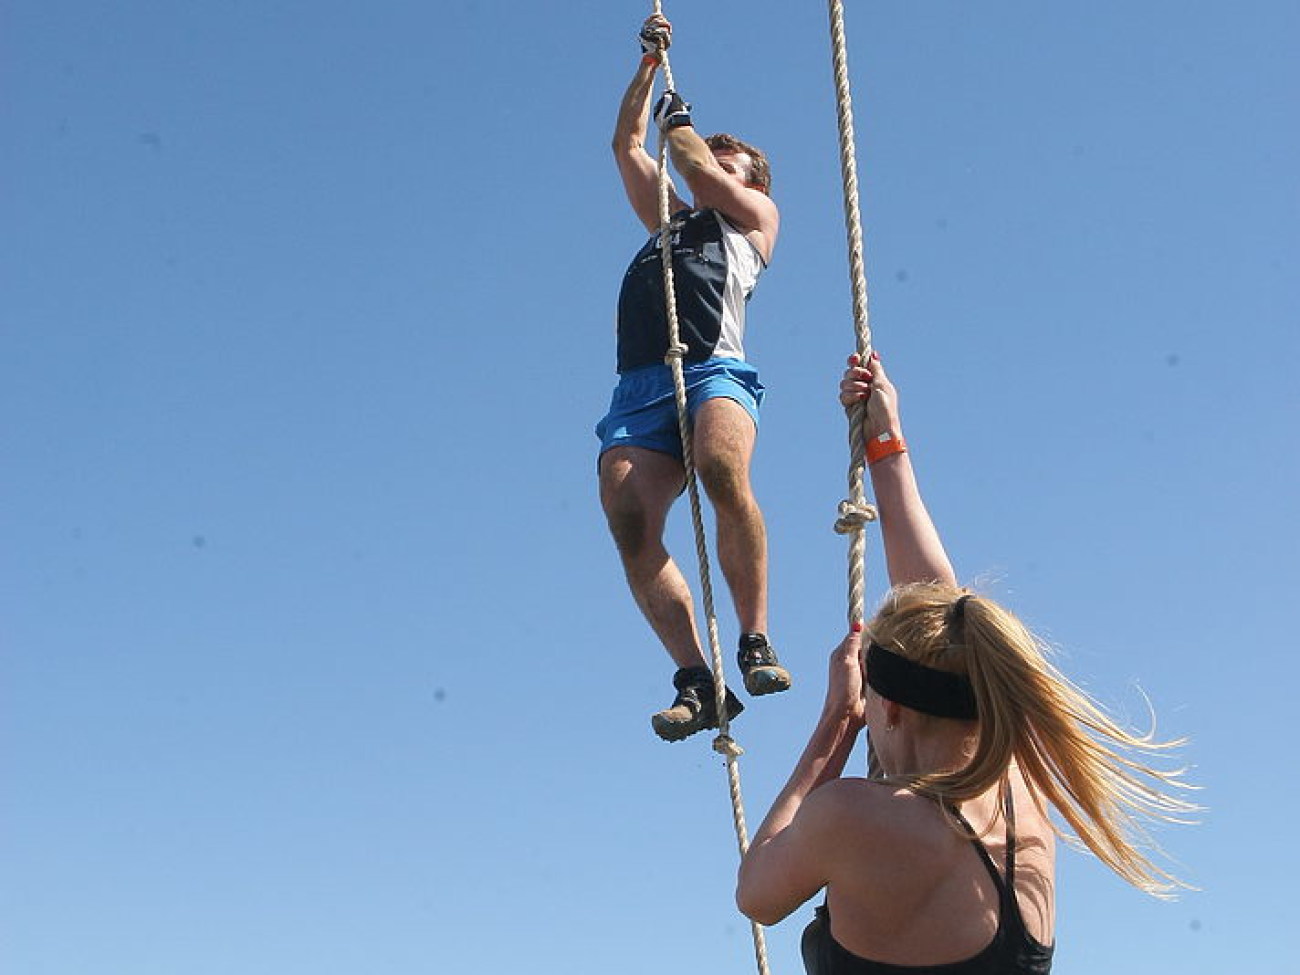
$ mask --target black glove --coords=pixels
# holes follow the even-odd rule
[[[668,22],[662,20],[657,23],[649,20],[641,29],[638,36],[643,54],[653,56],[657,58],[670,47],[672,29]]]
[[[676,91],[665,91],[660,97],[653,110],[653,119],[661,131],[666,131],[681,126],[692,126],[690,112],[691,106],[683,100]]]

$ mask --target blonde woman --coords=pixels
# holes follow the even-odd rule
[[[1165,894],[1177,883],[1140,849],[1142,820],[1174,820],[1194,808],[1175,796],[1180,777],[1149,765],[1149,758],[1170,746],[1125,731],[1051,667],[1033,635],[1005,608],[961,588],[916,485],[899,418],[897,395],[877,356],[864,366],[854,356],[840,386],[843,405],[866,399],[868,462],[893,588],[875,617],[852,631],[832,654],[825,707],[800,761],[755,836],[740,868],[737,901],[743,913],[764,924],[777,923],[824,888],[825,902],[803,936],[803,955],[810,975],[929,972],[951,975],[1047,973],[1053,952],[1055,832],[1047,813],[1053,806],[1077,838],[1124,879],[1150,893]],[[868,730],[883,775],[872,779],[842,777],[845,763],[862,728]]]

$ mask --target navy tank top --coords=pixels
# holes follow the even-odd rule
[[[1009,788],[1006,795],[1007,847],[1005,880],[999,873],[986,847],[976,836],[971,841],[993,880],[999,894],[999,913],[998,926],[991,942],[975,956],[958,962],[916,966],[888,964],[863,958],[848,951],[833,938],[828,907],[821,906],[803,934],[801,947],[807,975],[1047,975],[1050,971],[1054,946],[1044,946],[1031,936],[1025,926],[1014,891],[1015,873],[1014,809]],[[968,823],[958,810],[952,809],[967,831],[973,833]]]
[[[715,356],[743,359],[746,305],[764,268],[762,257],[744,234],[713,209],[678,211],[669,227],[680,338],[687,347],[686,362],[701,362]],[[659,233],[654,233],[638,252],[624,274],[617,307],[617,370],[620,374],[645,366],[663,363],[668,346],[668,328]]]

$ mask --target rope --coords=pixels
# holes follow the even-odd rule
[[[859,360],[865,364],[870,358],[872,347],[855,151],[855,139],[842,0],[828,0],[833,67],[836,96],[840,157],[854,323]],[[877,517],[876,509],[867,502],[865,494],[865,404],[857,401],[848,411],[850,459],[848,474],[849,499],[840,502],[835,531],[849,536],[848,569],[848,621],[850,626],[865,619],[866,551],[865,525]],[[874,776],[880,771],[874,748],[868,740],[868,773]]]
[[[857,350],[861,362],[867,363],[872,350],[862,228],[860,216],[852,107],[842,0],[829,0],[829,8],[842,181]],[[863,427],[865,404],[856,402],[849,411],[850,464],[848,473],[849,499],[840,503],[840,517],[835,526],[835,531],[849,535],[848,575],[848,620],[851,625],[865,619],[865,523],[876,519],[875,509],[867,503],[865,495],[865,441]]]
[[[712,748],[725,757],[734,824],[740,856],[744,858],[749,846],[740,778],[739,757],[744,751],[730,735],[724,667],[714,604],[710,565],[696,470],[683,366],[687,347],[681,342],[672,261],[669,203],[671,181],[668,170],[668,139],[661,131],[658,148],[658,195],[661,251],[668,331],[668,351],[664,360],[672,372],[677,413],[701,585],[702,602],[705,616],[714,678],[715,704],[719,724]],[[762,925],[750,920],[757,967],[761,975],[770,973]],[[666,47],[660,50],[660,66],[667,89],[676,90]],[[661,0],[654,0],[654,13],[662,16]]]

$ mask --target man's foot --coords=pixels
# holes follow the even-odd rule
[[[790,688],[792,682],[789,672],[779,664],[776,654],[765,634],[749,633],[741,635],[738,660],[743,676],[745,688],[751,695],[758,696],[781,692]]]
[[[715,684],[712,674],[707,667],[680,668],[672,678],[677,694],[671,707],[652,716],[652,727],[657,735],[667,741],[680,741],[702,729],[718,727]],[[745,707],[729,688],[725,691],[728,720],[739,714]]]

